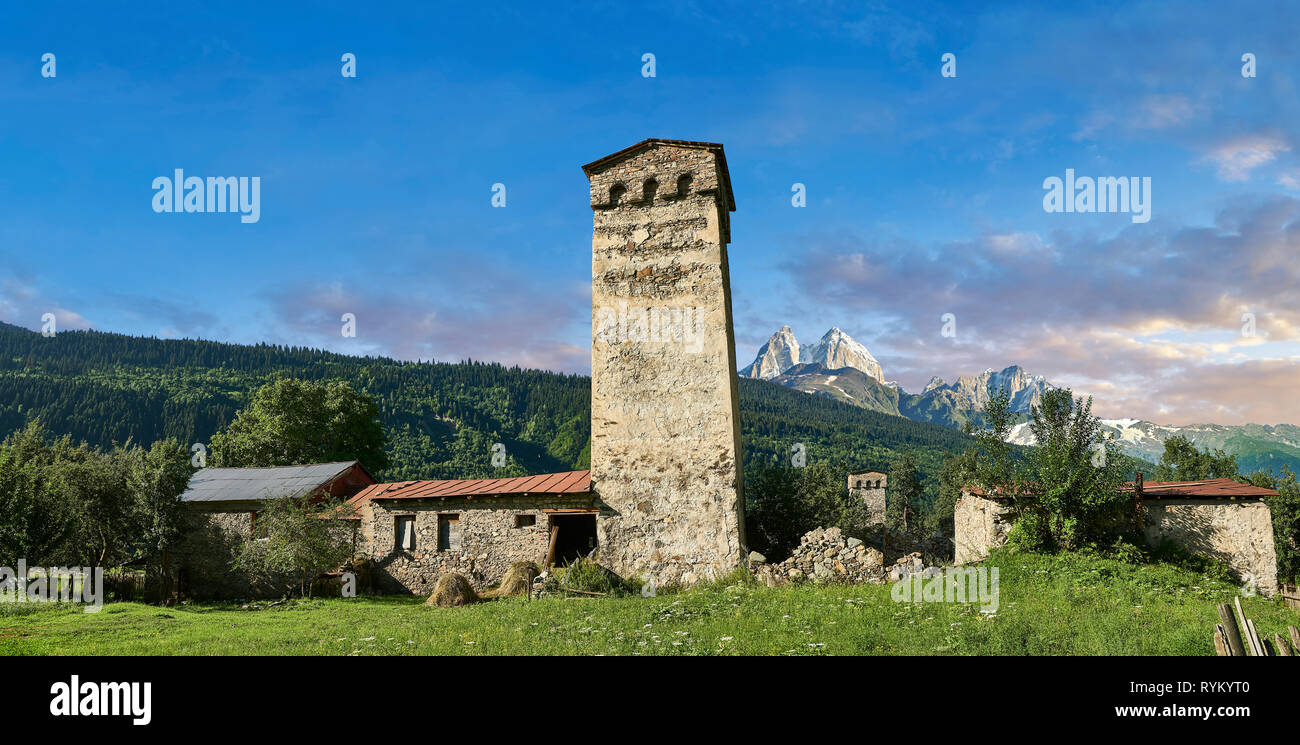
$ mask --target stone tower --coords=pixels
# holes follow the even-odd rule
[[[869,470],[848,473],[848,488],[851,496],[863,500],[869,515],[868,524],[885,523],[887,475],[882,472]]]
[[[584,166],[594,213],[591,447],[592,488],[604,507],[597,526],[601,562],[621,575],[652,579],[658,584],[689,584],[725,574],[743,562],[744,528],[737,380],[728,271],[729,213],[735,209],[723,146],[715,143],[649,139]]]

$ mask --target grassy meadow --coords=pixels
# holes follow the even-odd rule
[[[983,565],[999,567],[1000,604],[995,614],[982,614],[976,604],[893,602],[889,586],[806,585],[774,588],[740,580],[652,597],[568,597],[531,600],[513,598],[453,609],[425,607],[422,598],[385,596],[299,600],[280,605],[184,604],[171,608],[132,603],[109,603],[96,615],[75,606],[0,603],[0,655],[932,655],[1212,655],[1216,602],[1230,602],[1238,587],[1170,564],[1131,564],[1084,554],[1050,556],[997,554]],[[1264,635],[1300,624],[1300,614],[1265,598],[1242,598],[1243,608]]]

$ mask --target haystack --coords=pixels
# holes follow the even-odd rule
[[[510,567],[497,588],[485,592],[483,597],[496,598],[510,596],[526,596],[530,594],[533,581],[540,573],[540,569],[535,562],[527,561],[516,561]]]
[[[441,607],[456,607],[470,604],[476,602],[479,598],[468,579],[462,575],[454,573],[447,573],[440,576],[432,594],[426,602],[426,605],[435,605]]]

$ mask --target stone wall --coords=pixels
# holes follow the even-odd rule
[[[409,592],[421,595],[430,594],[439,576],[447,572],[463,573],[479,591],[498,583],[513,562],[523,560],[543,563],[549,544],[549,515],[543,509],[579,509],[592,507],[592,500],[589,496],[575,495],[564,497],[503,497],[483,499],[371,500],[364,509],[361,553],[371,560],[371,578],[377,590],[389,592]],[[439,550],[438,515],[457,515],[460,534],[460,548]],[[414,551],[399,550],[395,523],[399,516],[414,516],[416,541]],[[516,528],[516,517],[524,515],[534,516],[535,525]]]
[[[239,549],[252,530],[252,509],[234,512],[212,511],[193,507],[186,511],[191,526],[183,541],[172,553],[172,560],[179,577],[179,592],[195,599],[216,599],[249,598],[255,594],[251,580],[246,574],[236,571],[232,565]]]
[[[999,502],[964,492],[955,504],[954,525],[954,564],[959,565],[985,559],[990,550],[1005,544],[1010,526],[1004,519],[1006,508]]]
[[[586,167],[593,211],[592,486],[604,508],[598,524],[601,562],[621,575],[652,578],[660,584],[690,584],[740,567],[743,555],[743,505],[737,381],[726,246],[729,236],[730,187],[720,146],[650,142],[641,147]]]
[[[1240,578],[1253,580],[1260,591],[1270,596],[1277,591],[1277,568],[1270,509],[1260,500],[1146,500],[1142,503],[1147,544],[1154,546],[1167,539],[1190,552],[1223,561]],[[1010,524],[1006,520],[1006,507],[998,501],[965,493],[956,503],[954,526],[955,551],[954,562],[959,565],[987,558],[990,549],[1005,545]]]
[[[1240,579],[1253,579],[1260,591],[1270,596],[1277,592],[1277,567],[1270,509],[1261,501],[1187,500],[1168,501],[1145,500],[1143,504],[1145,531],[1148,543],[1155,545],[1165,539],[1169,539],[1191,552],[1212,557],[1226,563]]]

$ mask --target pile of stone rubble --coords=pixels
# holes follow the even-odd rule
[[[770,586],[807,581],[822,583],[880,583],[897,580],[909,574],[923,571],[924,563],[920,552],[904,554],[893,565],[885,566],[883,552],[855,538],[845,538],[839,528],[816,528],[805,534],[791,556],[778,564],[769,564],[762,555],[754,552],[749,557],[751,570],[759,580]]]

